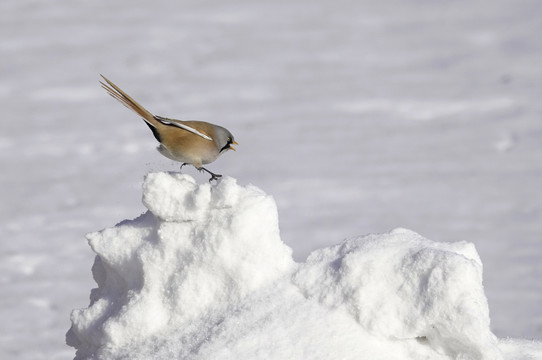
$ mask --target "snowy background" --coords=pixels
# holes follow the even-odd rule
[[[275,197],[279,208],[282,240],[294,249],[294,258],[303,261],[312,249],[339,242],[346,237],[407,227],[435,241],[468,241],[475,244],[484,265],[484,284],[494,333],[499,336],[542,340],[542,114],[542,3],[536,0],[498,1],[285,1],[261,2],[239,1],[51,1],[47,2],[6,0],[0,3],[0,99],[3,108],[0,135],[1,180],[0,327],[0,359],[68,359],[75,353],[64,343],[71,309],[88,306],[89,289],[95,286],[90,273],[94,255],[88,247],[84,234],[142,214],[141,185],[144,173],[178,168],[154,150],[156,142],[143,122],[108,96],[97,83],[101,72],[156,114],[219,123],[233,132],[240,146],[209,166],[210,170],[237,178],[241,184],[253,183]],[[204,183],[208,177],[190,168],[186,171]]]

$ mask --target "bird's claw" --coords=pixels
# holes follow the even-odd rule
[[[210,183],[214,180],[218,181],[222,176],[221,174],[216,174],[203,167],[197,169],[200,171],[204,171],[211,175],[211,178],[209,180]]]
[[[209,178],[209,183],[210,183],[214,180],[218,181],[222,176],[223,175],[217,174],[212,174],[210,180]]]
[[[214,180],[218,181],[222,176],[221,174],[216,174],[203,167],[200,167],[196,169],[202,172],[204,171],[211,175],[211,177],[209,180],[210,183]],[[186,165],[190,165],[187,163],[183,163],[180,167],[181,172],[182,170],[182,168]]]

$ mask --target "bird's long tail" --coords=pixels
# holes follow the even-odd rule
[[[112,82],[105,77],[106,76],[100,75],[105,81],[106,83],[100,81],[103,88],[114,98],[120,102],[128,108],[132,110],[138,114],[150,125],[156,126],[156,121],[153,114],[151,113],[142,106],[122,90]]]
[[[140,115],[149,127],[158,141],[162,142],[160,131],[160,129],[170,126],[188,131],[197,135],[207,140],[211,141],[213,140],[209,135],[190,126],[185,124],[183,121],[179,120],[170,119],[154,115],[147,110],[107,78],[105,76],[101,75],[105,82],[100,82],[103,88],[114,98],[130,109]]]

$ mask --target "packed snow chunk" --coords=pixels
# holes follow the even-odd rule
[[[268,359],[475,360],[502,360],[496,339],[490,331],[488,308],[482,285],[482,263],[473,245],[463,242],[448,244],[430,241],[411,231],[398,229],[390,233],[350,239],[338,245],[317,250],[302,264],[293,263],[291,249],[280,240],[276,205],[272,198],[253,186],[239,186],[234,179],[226,177],[214,184],[198,184],[189,176],[176,173],[150,173],[145,179],[143,186],[143,202],[149,210],[141,216],[88,236],[90,246],[97,255],[92,271],[98,287],[92,290],[89,308],[72,311],[72,326],[67,335],[67,343],[77,349],[76,359],[186,359],[195,360],[218,359]]]
[[[454,359],[481,359],[494,360],[503,358],[496,338],[490,331],[488,306],[482,284],[482,263],[473,245],[465,242],[451,243],[439,243],[428,240],[409,230],[398,229],[388,234],[372,235],[350,239],[339,245],[314,251],[294,276],[294,280],[308,298],[314,299],[327,307],[343,309],[349,313],[371,334],[396,340],[422,338],[435,350]]]
[[[92,273],[99,287],[91,292],[91,303],[88,308],[72,311],[72,326],[67,335],[68,344],[77,348],[77,358],[135,358],[130,351],[174,329],[199,331],[193,325],[205,322],[218,323],[228,308],[233,307],[242,299],[264,286],[269,286],[282,277],[290,275],[294,267],[290,248],[283,244],[279,236],[277,208],[273,199],[254,186],[240,187],[233,178],[224,177],[215,187],[208,184],[198,185],[189,175],[160,173],[151,173],[145,178],[143,200],[149,211],[134,220],[122,222],[113,228],[88,235],[90,246],[97,255]]]

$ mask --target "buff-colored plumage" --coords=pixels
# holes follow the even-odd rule
[[[212,175],[211,180],[216,179],[221,176],[203,168],[203,164],[207,164],[213,162],[225,151],[230,149],[235,150],[231,145],[236,143],[232,134],[226,129],[220,126],[201,121],[183,121],[154,115],[147,110],[108,79],[102,76],[106,83],[101,82],[103,88],[114,98],[141,116],[152,131],[155,137],[160,143],[158,149],[161,154],[173,160],[192,165],[201,170],[206,171]]]

